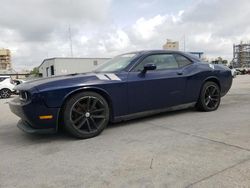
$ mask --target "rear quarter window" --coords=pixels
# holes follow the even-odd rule
[[[175,58],[179,66],[180,67],[184,67],[191,64],[193,63],[187,58],[182,55],[176,54],[175,53]]]

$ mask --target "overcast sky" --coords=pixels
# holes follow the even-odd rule
[[[39,66],[43,59],[53,57],[68,57],[71,55],[69,33],[71,33],[73,48],[73,55],[76,57],[110,57],[125,52],[144,49],[160,49],[167,39],[179,40],[181,50],[183,50],[184,38],[186,42],[186,51],[204,51],[207,57],[213,58],[220,56],[231,61],[233,44],[242,41],[250,41],[250,0],[133,0],[9,0],[7,1],[1,0],[0,23],[0,48],[9,48],[12,52],[12,61],[14,69],[18,70],[25,69],[31,69],[35,66]]]

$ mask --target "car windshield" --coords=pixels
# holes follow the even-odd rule
[[[115,72],[120,71],[127,67],[130,63],[133,58],[138,54],[135,53],[128,53],[130,54],[125,54],[118,56],[115,57],[104,64],[99,66],[94,72]]]

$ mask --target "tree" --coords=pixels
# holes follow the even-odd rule
[[[39,69],[38,67],[34,67],[32,71],[29,73],[35,77],[39,77],[40,76]]]
[[[229,62],[221,57],[219,57],[212,61],[213,64],[220,64],[227,65],[228,63]]]
[[[228,63],[228,61],[227,60],[223,60],[222,63],[222,64],[227,65]]]

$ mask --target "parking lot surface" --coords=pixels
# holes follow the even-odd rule
[[[250,187],[250,75],[236,77],[230,92],[222,98],[221,105],[217,111],[207,113],[203,112],[198,112],[192,109],[170,112],[146,118],[121,123],[109,126],[100,136],[85,140],[77,140],[63,133],[52,135],[31,135],[21,132],[16,126],[18,118],[10,112],[6,99],[0,99],[0,187],[44,188],[61,187],[130,187],[228,187]]]

